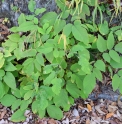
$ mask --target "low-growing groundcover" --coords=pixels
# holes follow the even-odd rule
[[[94,0],[90,3],[86,0],[81,0],[75,3],[75,7],[73,9],[73,0],[67,4],[62,0],[57,0],[56,2],[59,8],[63,11],[59,14],[55,12],[48,12],[44,13],[47,10],[44,8],[38,9],[40,8],[35,9],[35,2],[32,0],[30,0],[28,7],[33,14],[31,15],[25,15],[22,13],[18,19],[18,26],[10,29],[11,33],[6,41],[2,45],[2,49],[0,52],[0,102],[5,106],[10,107],[15,112],[10,119],[14,122],[25,121],[24,111],[30,108],[33,112],[38,114],[40,118],[42,118],[47,115],[53,118],[60,120],[63,116],[63,111],[67,111],[71,108],[69,107],[74,103],[74,99],[81,97],[85,100],[94,88],[97,80],[102,81],[102,72],[109,72],[111,75],[112,85],[114,91],[118,89],[122,94],[122,55],[122,35],[121,26],[110,27],[107,21],[105,21],[99,24],[89,23],[85,20],[86,16],[90,16],[90,12],[89,7],[90,6],[100,9],[100,7]],[[39,19],[35,17],[44,12],[43,16]],[[117,69],[116,73],[112,72]]]

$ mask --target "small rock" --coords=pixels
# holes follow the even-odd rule
[[[75,110],[74,108],[73,113],[73,115],[77,117],[79,117],[79,113],[76,108]]]

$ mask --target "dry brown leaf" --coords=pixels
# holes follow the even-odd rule
[[[102,111],[101,112],[100,105],[96,105],[98,106],[95,106],[95,109],[101,114],[107,114],[105,113]]]
[[[89,119],[87,119],[86,122],[86,124],[91,124]]]
[[[57,124],[57,123],[54,119],[50,119],[48,122],[48,124]]]
[[[107,119],[113,116],[115,114],[113,113],[109,113],[106,115],[106,119]]]
[[[118,101],[118,104],[119,108],[122,108],[122,103],[119,99]]]
[[[1,112],[0,113],[0,119],[4,119],[3,118],[7,111],[6,108],[3,108]]]
[[[87,109],[90,111],[88,112],[92,111],[92,107],[88,104],[87,105]]]
[[[119,107],[115,106],[109,105],[108,108],[109,113],[114,113],[118,108]]]

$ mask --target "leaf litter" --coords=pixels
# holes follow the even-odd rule
[[[76,103],[72,106],[68,112],[64,112],[64,116],[62,120],[55,120],[51,118],[45,118],[41,119],[36,115],[31,112],[32,111],[26,110],[25,113],[26,120],[25,122],[15,123],[10,121],[10,118],[13,112],[8,108],[4,107],[5,106],[0,105],[0,124],[122,124],[122,113],[121,109],[122,107],[122,103],[121,101],[115,102],[108,100],[99,99],[95,101],[93,101],[89,99],[85,100],[81,99],[78,99],[74,102]]]

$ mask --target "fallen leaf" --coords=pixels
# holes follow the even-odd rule
[[[113,113],[109,113],[106,115],[106,119],[107,119],[113,116],[115,114]]]
[[[88,108],[89,112],[93,110],[92,109],[90,105],[88,103],[87,105],[87,110]]]
[[[86,122],[86,124],[91,124],[89,119],[87,119]]]
[[[100,105],[96,105],[98,106],[95,106],[95,109],[101,114],[107,114],[105,113],[102,111],[101,112]]]
[[[119,103],[117,103],[120,109],[121,107],[122,109],[122,103],[119,99],[118,102]]]
[[[50,119],[48,122],[48,124],[57,124],[57,123],[54,119]]]
[[[118,108],[119,107],[115,106],[109,105],[108,108],[109,113],[114,113]]]

